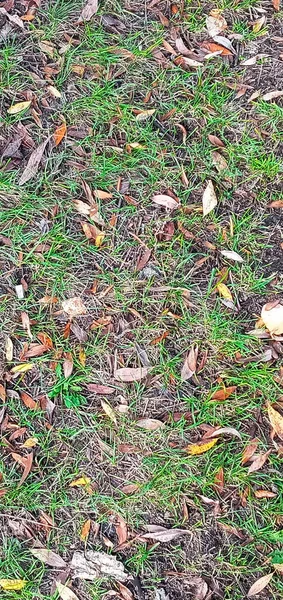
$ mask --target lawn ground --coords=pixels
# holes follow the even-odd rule
[[[270,0],[168,1],[98,1],[98,11],[89,21],[78,23],[83,3],[73,0],[27,1],[2,2],[9,15],[32,16],[22,26],[0,13],[1,159],[0,186],[0,305],[1,399],[0,514],[1,526],[0,579],[26,580],[22,591],[1,591],[1,598],[32,600],[58,599],[55,581],[66,583],[80,600],[119,598],[126,600],[243,600],[256,579],[274,572],[273,578],[257,597],[264,600],[282,597],[283,577],[272,565],[283,563],[282,449],[279,438],[272,434],[266,402],[282,403],[282,341],[249,333],[263,325],[260,319],[263,304],[282,298],[283,199],[282,192],[282,97],[264,98],[267,93],[283,90],[283,12]],[[108,576],[89,581],[73,578],[70,570],[48,566],[30,553],[31,548],[49,548],[69,563],[75,551],[100,550],[120,559],[130,576],[126,591]],[[213,42],[206,28],[206,17],[217,8],[228,24],[221,34],[233,50]],[[170,542],[144,538],[149,524],[186,532]],[[31,154],[46,139],[46,148],[30,180],[20,182]],[[217,197],[217,206],[204,217],[201,198],[210,180]],[[171,209],[153,202],[155,194],[163,194],[176,205]],[[203,453],[192,454],[192,445],[204,440],[212,447]],[[243,465],[243,453],[253,439],[255,455]],[[25,101],[25,108],[10,115],[9,107]],[[83,306],[71,306],[63,302],[78,297]],[[181,370],[189,353],[191,373]],[[250,467],[267,452],[259,469]],[[236,252],[244,261],[234,260],[226,251]]]

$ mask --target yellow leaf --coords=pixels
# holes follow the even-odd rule
[[[268,401],[267,406],[269,419],[272,427],[275,432],[280,439],[283,440],[283,418],[281,414],[276,410],[272,406]]]
[[[69,487],[74,487],[87,486],[90,484],[91,480],[89,477],[85,476],[84,476],[72,481],[69,485],[71,486]]]
[[[86,541],[89,535],[91,524],[91,519],[88,519],[83,525],[81,532],[81,533],[80,537],[81,541]]]
[[[100,248],[103,242],[105,235],[104,233],[100,233],[102,234],[97,235],[95,241],[95,246],[99,248]]]
[[[200,442],[195,444],[192,444],[187,447],[187,450],[190,455],[199,455],[204,453],[214,447],[217,442],[219,438],[214,438],[214,439],[207,441]]]
[[[117,424],[117,422],[115,414],[112,408],[108,403],[103,400],[101,400],[101,405],[104,411],[109,418],[116,424]]]
[[[15,579],[10,579],[12,580],[6,579],[0,579],[0,585],[4,590],[9,591],[17,591],[22,590],[25,586],[27,582],[25,580]]]
[[[34,363],[25,363],[17,365],[11,369],[11,373],[16,374],[22,374],[28,372],[28,371],[33,369],[34,365]]]
[[[233,299],[232,295],[230,291],[227,286],[223,283],[219,283],[217,286],[217,289],[220,295],[224,297],[227,301],[228,300],[232,301]]]
[[[35,447],[38,443],[38,438],[32,437],[26,440],[22,446],[22,447],[29,448]]]
[[[8,114],[13,115],[17,114],[20,112],[29,108],[31,104],[31,100],[27,101],[25,101],[17,103],[11,106],[7,111]]]
[[[85,367],[86,363],[86,354],[84,350],[82,349],[80,349],[79,354],[79,361],[82,366]]]

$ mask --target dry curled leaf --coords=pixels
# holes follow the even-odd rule
[[[268,414],[271,425],[277,436],[282,440],[283,440],[283,417],[278,411],[274,409],[272,405],[268,401],[267,406]]]
[[[97,552],[89,550],[83,553],[79,552],[74,552],[70,566],[73,572],[73,578],[79,577],[79,579],[92,580],[105,576],[112,576],[115,580],[125,582],[129,576],[125,571],[124,566],[121,562],[117,560],[115,556],[107,554],[104,552]]]
[[[187,357],[186,358],[181,371],[181,379],[182,381],[186,381],[192,377],[195,373],[197,368],[198,348],[198,345],[196,345],[191,348]]]
[[[236,391],[237,387],[238,386],[228,386],[230,387],[225,387],[222,389],[218,390],[212,395],[211,400],[218,401],[224,401],[227,399]]]
[[[31,470],[33,462],[33,452],[31,452],[25,456],[23,460],[24,460],[23,467],[24,465],[24,471],[21,478],[19,483],[18,486],[19,487],[22,485],[28,476]]]
[[[161,421],[157,419],[145,418],[142,419],[139,419],[136,424],[139,427],[150,431],[154,431],[158,429],[162,428],[166,425]]]
[[[87,311],[85,306],[80,297],[74,297],[69,299],[62,302],[62,307],[63,309],[69,316],[71,318],[81,315],[86,314]]]
[[[164,207],[170,210],[174,210],[178,208],[180,203],[170,196],[165,194],[157,194],[153,196],[152,200],[154,203]]]
[[[272,578],[274,574],[275,573],[270,573],[258,579],[250,588],[247,594],[248,599],[249,598],[255,596],[261,592],[268,585]]]
[[[17,114],[29,108],[31,104],[31,100],[27,101],[25,101],[17,103],[11,106],[7,111],[8,114],[13,115]]]
[[[66,379],[71,376],[74,367],[74,363],[72,354],[70,352],[66,352],[68,353],[65,353],[65,357],[63,363],[63,370],[64,376]]]
[[[213,438],[219,435],[225,434],[234,436],[235,437],[239,437],[237,438],[242,439],[241,435],[235,428],[229,427],[221,427],[223,428],[218,428],[214,431],[207,437],[212,438]]]
[[[228,164],[225,158],[219,152],[215,151],[213,151],[212,154],[212,162],[215,167],[216,167],[217,171],[221,173],[222,171],[227,170],[228,166]]]
[[[123,600],[134,600],[134,597],[132,593],[129,589],[129,588],[124,585],[120,582],[118,582],[118,584],[120,595]]]
[[[136,271],[140,271],[145,267],[149,260],[151,256],[152,250],[148,248],[142,253],[142,254],[139,259],[136,266]]]
[[[61,568],[65,568],[66,567],[66,563],[59,555],[52,551],[46,548],[31,548],[30,551],[32,555],[42,561],[43,563],[53,567]]]
[[[87,0],[87,1],[81,13],[79,18],[78,23],[86,22],[90,20],[97,12],[98,8],[98,0]]]
[[[67,586],[58,581],[56,581],[56,587],[60,597],[61,597],[62,600],[79,600],[77,595]]]
[[[254,459],[251,465],[248,470],[248,474],[254,473],[262,468],[266,462],[271,452],[271,450],[268,450],[268,451],[264,453],[260,453],[258,456],[254,457]]]
[[[136,121],[141,122],[148,119],[150,117],[156,112],[156,109],[147,109],[149,110],[140,111],[136,116]]]
[[[91,519],[88,519],[83,525],[80,536],[81,541],[86,542],[87,539],[89,535],[91,526]]]
[[[281,10],[280,9],[280,0],[272,0],[272,2],[273,8],[277,11]]]
[[[244,451],[242,457],[242,462],[241,460],[242,465],[243,465],[250,461],[250,460],[255,453],[257,449],[259,442],[259,440],[255,438],[256,439],[251,440],[251,441],[247,446]]]
[[[46,147],[48,143],[50,138],[48,137],[33,151],[23,172],[20,178],[19,183],[20,187],[26,183],[36,175],[41,161]]]
[[[147,367],[132,368],[128,367],[124,367],[124,368],[117,369],[114,374],[114,378],[118,381],[125,382],[135,382],[140,381],[145,378],[148,374],[149,370]]]
[[[193,444],[190,444],[186,449],[189,455],[198,455],[202,454],[206,452],[215,446],[218,441],[219,438],[214,438],[214,439],[207,441],[201,441],[197,443]]]
[[[156,525],[147,525],[148,533],[142,535],[142,539],[151,539],[163,543],[169,542],[181,536],[186,534],[190,534],[190,531],[183,529],[168,529],[164,527]]]
[[[268,208],[283,208],[283,198],[281,201],[280,199],[278,200],[272,201],[269,205],[268,203]]]
[[[61,142],[65,136],[67,131],[67,127],[65,121],[63,124],[56,128],[55,133],[54,131],[53,137],[55,144],[55,146],[58,146]]]
[[[203,208],[203,216],[209,215],[208,214],[217,206],[217,202],[218,202],[213,183],[210,179],[207,184],[206,188],[203,194],[202,200]]]
[[[267,303],[262,307],[261,317],[266,327],[271,334],[272,335],[279,335],[283,334],[283,305],[279,303],[275,303],[277,304],[270,309]]]

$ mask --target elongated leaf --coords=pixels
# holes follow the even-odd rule
[[[243,453],[242,458],[242,465],[243,465],[250,461],[250,460],[255,453],[257,449],[259,442],[259,440],[255,438],[248,444]]]
[[[44,153],[46,147],[48,143],[50,138],[49,137],[43,141],[32,153],[28,161],[26,168],[25,168],[19,181],[19,185],[21,186],[28,182],[30,179],[34,178],[37,173],[38,169]]]
[[[21,399],[27,408],[34,410],[38,409],[38,403],[34,401],[32,397],[28,394],[25,392],[23,391],[19,394],[21,395]]]
[[[8,336],[6,340],[5,354],[7,362],[11,362],[13,359],[13,343],[12,341]]]
[[[191,444],[187,446],[187,450],[188,454],[193,455],[198,455],[202,454],[206,452],[215,446],[219,439],[220,438],[214,438],[214,439],[207,441],[201,441],[195,444]]]
[[[270,498],[271,499],[276,497],[277,495],[276,493],[268,490],[256,490],[254,493],[254,494],[257,499],[266,499]]]
[[[236,391],[237,387],[238,386],[231,386],[218,390],[212,395],[211,400],[216,401],[224,401],[227,399]]]
[[[274,409],[272,405],[268,402],[267,404],[268,414],[271,425],[273,429],[281,440],[283,440],[283,418],[281,414],[276,410]]]
[[[87,486],[90,484],[91,480],[89,477],[85,476],[84,476],[72,481],[69,485],[71,487],[76,487]]]
[[[254,473],[262,468],[266,462],[271,452],[271,450],[268,451],[264,453],[260,453],[257,457],[256,456],[248,470],[248,474]]]
[[[275,90],[273,91],[272,91],[263,95],[262,98],[265,101],[269,101],[280,97],[283,96],[283,90]]]
[[[17,103],[11,106],[7,111],[8,114],[13,115],[17,114],[29,108],[31,104],[31,103],[30,99],[29,101],[25,101]]]
[[[66,135],[67,129],[66,123],[63,123],[63,124],[56,128],[56,129],[53,135],[53,138],[56,146],[58,146]]]
[[[229,427],[224,427],[216,429],[213,433],[211,433],[209,437],[212,438],[216,437],[216,436],[225,434],[234,436],[235,437],[239,437],[237,438],[242,439],[241,435],[235,428]]]
[[[190,534],[190,531],[183,529],[166,529],[165,527],[153,525],[148,525],[147,528],[149,532],[145,534],[142,534],[142,537],[146,539],[151,539],[163,543],[169,542],[181,536],[186,534]]]
[[[186,381],[190,379],[195,373],[197,368],[198,348],[197,344],[191,348],[188,355],[185,360],[181,371],[181,379],[182,381]]]
[[[25,464],[24,471],[21,478],[19,483],[18,486],[19,487],[22,485],[28,476],[31,470],[33,462],[33,452],[30,452],[25,458]]]
[[[157,419],[145,418],[144,418],[137,421],[136,425],[141,428],[151,431],[155,431],[156,430],[164,427],[165,425],[163,422]]]
[[[46,548],[32,548],[34,549],[30,549],[30,551],[33,555],[44,563],[48,565],[53,567],[62,568],[66,567],[66,563],[59,555],[52,551]]]
[[[255,596],[261,592],[269,583],[273,577],[274,573],[270,573],[270,574],[264,576],[258,579],[251,587],[248,592],[247,597],[249,598]]]
[[[85,542],[87,539],[89,535],[91,526],[91,519],[88,519],[83,525],[80,536],[81,541]]]
[[[25,363],[17,365],[11,369],[11,373],[15,375],[20,375],[25,373],[34,368],[34,363]]]
[[[225,146],[225,145],[220,138],[212,134],[209,134],[208,137],[209,140],[212,145],[217,147],[224,148]]]
[[[147,110],[141,111],[136,117],[136,121],[141,122],[148,119],[149,118],[156,112],[156,109],[149,109]]]
[[[265,304],[262,309],[261,316],[265,326],[272,335],[279,335],[283,334],[283,306],[281,303],[277,303],[270,308],[269,304]]]
[[[110,420],[116,424],[117,424],[117,421],[115,413],[111,406],[106,401],[102,400],[101,401],[101,405],[103,409],[106,414],[110,419]]]
[[[26,585],[27,582],[25,580],[17,579],[0,579],[0,586],[3,590],[8,591],[19,591],[23,589]]]
[[[115,388],[105,385],[101,384],[91,383],[87,385],[87,389],[91,392],[95,393],[99,395],[111,395],[116,392]]]
[[[218,202],[213,183],[210,179],[207,184],[206,188],[203,194],[202,200],[203,206],[203,216],[207,215],[216,207]]]
[[[78,597],[70,588],[58,581],[56,581],[56,587],[60,597],[61,597],[62,600],[79,600]]]
[[[244,260],[237,252],[226,250],[222,250],[221,253],[223,256],[231,260],[238,262],[244,262]]]
[[[114,376],[117,381],[126,382],[135,382],[140,381],[145,378],[148,374],[149,370],[147,367],[142,367],[136,368],[124,367],[126,368],[121,368],[116,370],[114,374]]]
[[[138,271],[142,270],[146,265],[148,262],[151,256],[152,250],[148,248],[143,252],[143,253],[139,259],[137,264],[136,269]]]
[[[152,201],[156,204],[160,205],[170,210],[174,210],[178,208],[179,204],[175,199],[168,195],[164,194],[158,194],[153,196]]]

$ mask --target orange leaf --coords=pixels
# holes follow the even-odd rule
[[[31,470],[33,462],[33,452],[30,452],[25,458],[25,462],[24,471],[21,478],[20,483],[19,481],[18,487],[20,487],[24,482],[28,476]]]
[[[81,541],[86,542],[90,532],[91,523],[91,519],[88,519],[83,525],[81,532],[81,533],[80,537]]]
[[[21,391],[21,399],[27,408],[34,410],[38,409],[38,405],[33,399],[30,395],[23,391],[22,393]]]
[[[161,342],[168,337],[169,333],[169,331],[165,331],[158,337],[154,339],[150,342],[150,345],[155,345]]]
[[[256,490],[254,493],[255,497],[259,499],[266,498],[274,498],[278,495],[276,493],[268,490]]]
[[[225,401],[230,395],[234,393],[237,388],[237,386],[229,386],[231,387],[224,388],[220,390],[218,390],[212,395],[211,400],[218,401]]]
[[[53,343],[51,338],[44,332],[39,332],[37,335],[37,337],[42,343],[44,345],[49,349],[53,349]]]
[[[67,129],[66,123],[63,123],[63,124],[56,128],[56,129],[53,135],[53,138],[56,146],[58,146],[66,135]]]
[[[242,456],[242,465],[246,464],[252,457],[256,451],[258,446],[259,441],[256,438],[252,440],[251,441],[245,449]]]
[[[272,3],[275,10],[278,11],[280,10],[280,0],[272,0]]]
[[[202,47],[208,50],[212,53],[216,52],[220,52],[222,56],[233,56],[232,52],[223,46],[217,43],[213,42],[203,42],[202,45]]]
[[[6,399],[6,391],[3,385],[1,383],[0,385],[0,398],[4,403]]]

